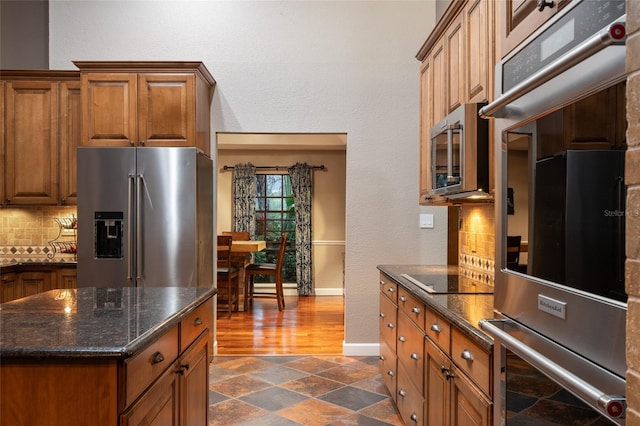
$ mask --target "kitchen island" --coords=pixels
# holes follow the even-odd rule
[[[89,288],[53,290],[0,305],[0,420],[6,425],[68,425],[203,424],[207,423],[208,363],[211,357],[210,338],[213,319],[212,299],[216,292],[215,288],[148,287],[144,288]]]

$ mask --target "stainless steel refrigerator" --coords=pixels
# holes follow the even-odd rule
[[[139,148],[81,147],[77,149],[78,175],[78,232],[77,287],[169,286],[208,287],[213,286],[213,161],[193,148],[170,147],[166,148],[145,147]]]

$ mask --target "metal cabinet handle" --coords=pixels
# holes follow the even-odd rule
[[[392,293],[396,290],[392,287],[389,287],[387,291],[391,293]]]
[[[393,377],[394,376],[394,372],[392,370],[388,370],[387,375],[391,377]]]
[[[419,355],[415,352],[413,352],[410,357],[410,358],[414,360],[418,360],[419,359]]]
[[[380,355],[379,358],[379,360],[384,361],[387,359],[382,355]]]
[[[419,307],[413,307],[412,310],[413,313],[416,314],[420,314],[421,310]]]
[[[153,356],[151,362],[154,365],[163,362],[165,359],[162,353],[160,352],[156,352]]]
[[[141,146],[144,146],[145,145],[145,141],[143,140],[141,140],[140,143]]]
[[[389,328],[393,328],[395,327],[393,323],[392,324],[391,322],[387,324],[388,329]]]
[[[403,336],[399,336],[398,339],[401,342],[406,342],[406,338]]]
[[[135,144],[133,140],[130,140],[130,146],[135,146]]]
[[[416,413],[412,413],[410,416],[410,419],[415,422],[417,422],[418,418],[417,414]]]
[[[198,326],[203,324],[203,322],[201,318],[200,317],[196,317],[193,323],[194,326]]]
[[[404,389],[400,389],[398,392],[399,395],[404,398],[406,395],[406,391],[405,393]]]
[[[386,282],[384,280],[380,280],[379,283],[381,285],[385,285]]]
[[[189,369],[190,365],[188,363],[186,364],[181,365],[179,369],[177,370],[176,371],[177,374],[184,375],[185,372]]]
[[[440,368],[442,373],[444,374],[447,381],[455,377],[455,374],[450,372],[450,369],[444,366],[441,366]]]
[[[379,315],[380,318],[385,318],[385,314],[381,312]]]
[[[442,332],[438,324],[434,323],[430,328],[433,332],[438,333]]]
[[[404,302],[402,303],[406,302],[406,297],[404,296],[400,296],[399,298],[401,302]]]
[[[537,10],[541,12],[547,7],[552,8],[555,6],[554,1],[550,0],[538,0],[537,3]]]
[[[461,354],[461,358],[464,360],[469,361],[473,361],[474,359],[472,352],[467,349],[465,349]]]

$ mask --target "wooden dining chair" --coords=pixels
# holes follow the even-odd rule
[[[520,254],[521,236],[507,236],[507,253],[506,251],[507,259],[507,268],[514,270],[518,270]]]
[[[229,319],[232,313],[234,304],[237,312],[238,308],[239,271],[238,268],[232,265],[231,247],[233,238],[231,235],[217,235],[217,267],[218,309],[226,306]]]
[[[276,263],[255,263],[248,265],[245,271],[244,291],[247,296],[245,306],[248,307],[253,302],[253,298],[271,298],[276,297],[279,311],[282,311],[285,307],[284,294],[283,290],[282,275],[287,238],[287,233],[282,233],[280,240],[279,248]],[[256,293],[254,290],[254,275],[269,275],[274,277],[275,285],[275,294],[269,293]]]

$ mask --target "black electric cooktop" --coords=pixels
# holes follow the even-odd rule
[[[461,278],[456,274],[402,274],[401,276],[429,293],[440,294],[452,293],[457,294],[490,294],[494,292],[493,287],[487,284],[467,278]]]

